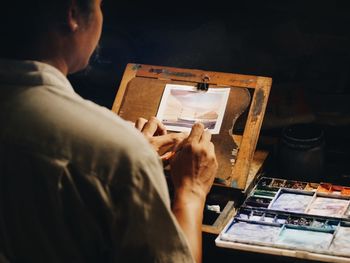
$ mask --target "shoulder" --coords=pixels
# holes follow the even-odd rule
[[[131,159],[157,159],[155,153],[148,144],[141,134],[134,128],[132,124],[125,121],[120,118],[113,112],[92,102],[82,98],[71,90],[63,89],[50,85],[38,85],[29,87],[19,88],[9,96],[6,105],[1,105],[2,112],[8,112],[4,115],[0,114],[1,121],[8,121],[5,129],[0,132],[4,136],[19,143],[23,143],[28,144],[41,150],[48,154],[62,155],[70,159],[76,158],[80,160],[91,158],[97,158],[100,164],[109,161],[123,157]]]
[[[120,158],[134,162],[142,162],[144,159],[147,162],[157,162],[157,158],[156,154],[145,139],[138,130],[134,128],[133,124],[122,119],[108,109],[100,106],[88,100],[86,100],[77,95],[65,97],[55,95],[56,98],[49,99],[50,103],[47,116],[42,120],[46,123],[54,122],[53,124],[56,128],[59,136],[70,140],[62,143],[74,151],[85,152],[89,155],[97,156],[101,156],[100,162],[109,162]]]

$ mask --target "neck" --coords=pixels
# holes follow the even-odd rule
[[[50,59],[46,59],[38,60],[38,61],[46,63],[56,68],[62,72],[66,77],[68,73],[68,66],[66,62],[62,59],[58,58],[52,58]]]

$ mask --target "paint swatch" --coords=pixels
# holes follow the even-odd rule
[[[348,227],[340,227],[337,232],[333,241],[330,247],[330,251],[331,251],[336,254],[342,255],[349,256],[350,246],[350,228]]]
[[[314,201],[312,203],[307,212],[309,214],[326,216],[333,217],[342,217],[347,209],[349,205],[349,200],[321,197],[316,197]]]
[[[281,232],[276,243],[276,244],[298,249],[306,249],[312,251],[322,251],[327,250],[333,238],[333,233],[329,233],[325,232],[289,228],[285,227]]]
[[[244,222],[235,222],[232,227],[228,230],[224,236],[225,239],[229,241],[241,241],[245,242],[250,243],[262,242],[268,244],[274,244],[278,237],[280,231],[279,227],[267,225],[260,224],[256,224]]]
[[[277,198],[272,204],[270,208],[274,210],[279,210],[286,211],[303,213],[306,209],[313,197],[309,195],[294,193],[281,193]]]

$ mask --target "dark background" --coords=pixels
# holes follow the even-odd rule
[[[350,161],[350,28],[350,8],[346,6],[346,1],[216,1],[203,2],[185,1],[145,1],[141,2],[104,0],[103,7],[105,17],[99,57],[91,62],[90,70],[70,77],[77,92],[101,105],[111,108],[118,87],[125,67],[127,63],[137,63],[198,69],[245,74],[268,76],[274,79],[261,134],[263,136],[279,137],[283,128],[294,123],[317,123],[325,130],[326,145],[325,180],[350,183],[350,170],[347,165]]]
[[[76,91],[84,97],[106,107],[111,108],[115,96],[125,67],[127,63],[139,63],[255,75],[268,76],[273,78],[272,88],[260,137],[279,139],[283,128],[289,125],[299,123],[311,123],[319,125],[325,131],[325,170],[321,180],[349,185],[350,181],[350,92],[350,10],[345,1],[214,1],[205,2],[183,1],[145,1],[141,2],[104,0],[103,6],[105,17],[100,56],[92,61],[89,71],[70,76]],[[208,237],[206,251],[207,261],[212,257],[240,257],[236,252],[209,252],[213,241]],[[268,171],[275,173],[274,167],[277,151],[274,145],[271,149]],[[263,256],[259,260],[271,261],[270,257]],[[255,255],[250,255],[245,258],[256,260]]]

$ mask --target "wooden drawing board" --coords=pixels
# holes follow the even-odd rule
[[[156,116],[162,95],[166,84],[175,84],[196,86],[200,83],[204,83],[211,88],[230,88],[230,92],[221,128],[220,133],[212,136],[212,140],[214,144],[219,165],[217,176],[223,187],[240,189],[245,190],[250,171],[259,134],[264,115],[272,81],[271,78],[258,76],[216,72],[199,70],[136,64],[128,64],[126,68],[113,105],[112,110],[124,119],[134,122],[140,117],[147,118],[151,116]],[[242,131],[236,134],[232,132],[235,121],[242,116],[245,118]],[[234,158],[232,156],[232,151],[236,149]]]

